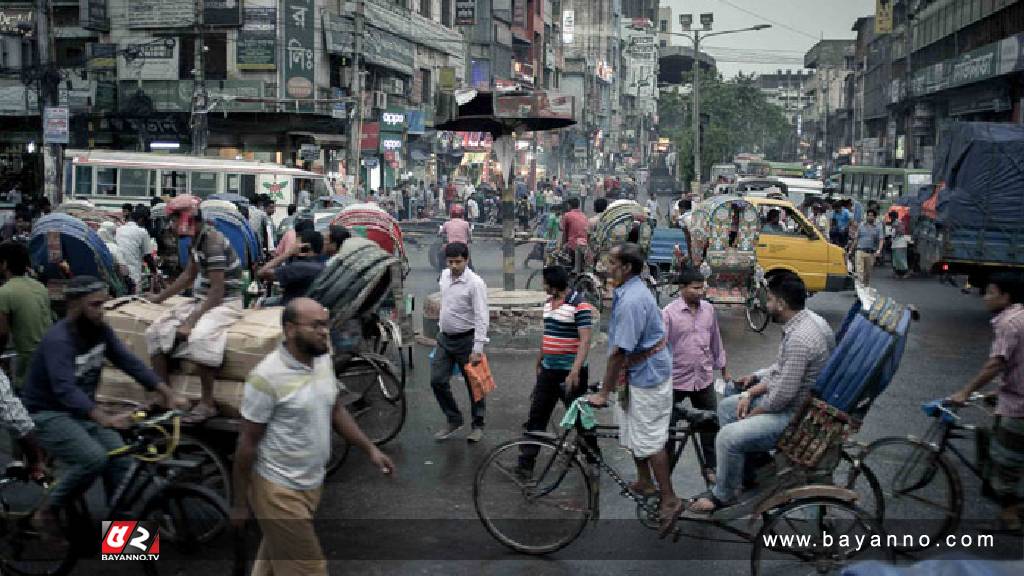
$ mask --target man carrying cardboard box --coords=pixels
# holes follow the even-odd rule
[[[196,363],[201,383],[201,394],[199,402],[185,421],[189,423],[198,423],[218,414],[213,393],[215,377],[224,360],[228,328],[242,317],[242,268],[238,256],[226,238],[212,226],[204,224],[197,197],[184,195],[171,199],[166,206],[169,219],[178,236],[192,238],[187,268],[164,290],[151,301],[160,303],[192,286],[195,298],[172,307],[153,322],[146,332],[147,345],[153,368],[163,381],[168,381],[170,356]]]

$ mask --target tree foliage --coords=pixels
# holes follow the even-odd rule
[[[782,108],[769,102],[757,86],[754,76],[740,75],[733,80],[723,81],[720,75],[701,74],[700,111],[705,118],[701,150],[702,176],[706,178],[712,164],[732,161],[735,154],[742,152],[764,153],[768,159],[781,159],[792,143],[794,129],[785,116]],[[679,154],[682,181],[688,182],[693,179],[692,95],[688,94],[662,93],[659,100],[659,129],[661,136],[671,138]]]

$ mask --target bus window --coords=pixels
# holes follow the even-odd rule
[[[225,193],[231,193],[238,194],[247,198],[251,201],[255,199],[256,190],[255,189],[255,175],[247,174],[225,174]]]
[[[96,194],[105,195],[116,195],[117,191],[117,186],[116,182],[117,170],[114,168],[96,168]]]
[[[213,172],[191,172],[191,193],[196,196],[203,199],[218,192],[217,187],[217,173]]]
[[[162,170],[160,173],[161,185],[161,194],[170,196],[181,195],[187,193],[187,173],[183,171]]]
[[[74,192],[76,196],[92,195],[93,170],[93,166],[75,166],[75,188]]]
[[[117,193],[121,196],[136,196],[141,197],[150,196],[150,184],[152,171],[147,169],[128,169],[122,168],[120,171],[120,182]]]

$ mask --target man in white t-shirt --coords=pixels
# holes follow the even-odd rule
[[[320,499],[326,464],[330,456],[332,428],[352,444],[363,449],[383,474],[391,475],[395,465],[365,435],[340,400],[329,349],[329,313],[314,300],[302,297],[289,302],[282,315],[285,341],[257,365],[246,381],[241,407],[242,423],[234,463],[234,503],[231,517],[238,527],[248,518],[250,505],[263,533],[252,574],[295,574],[327,576],[327,565],[312,523]]]
[[[144,267],[148,267],[154,280],[154,286],[158,289],[163,285],[159,281],[159,275],[154,255],[156,244],[145,227],[150,217],[150,209],[142,205],[134,207],[131,220],[117,229],[115,235],[115,240],[127,269],[128,274],[135,286],[136,292],[140,292]]]

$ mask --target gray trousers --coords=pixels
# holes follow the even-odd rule
[[[123,446],[124,442],[118,432],[104,427],[92,420],[76,417],[66,412],[42,411],[30,415],[36,425],[36,435],[42,447],[62,465],[63,472],[50,494],[50,504],[56,509],[66,504],[77,495],[86,491],[97,477],[102,475],[106,496],[110,497],[129,468],[131,459],[126,457],[108,458],[108,451]]]
[[[472,331],[455,338],[451,338],[442,332],[438,334],[436,351],[431,362],[431,385],[436,399],[449,424],[458,427],[465,422],[452,393],[450,383],[453,366],[457,366],[465,379],[463,366],[469,362],[469,357],[472,352],[474,339]],[[477,402],[472,402],[472,392],[466,377],[466,386],[472,407],[472,428],[483,428],[486,405],[484,398]]]

